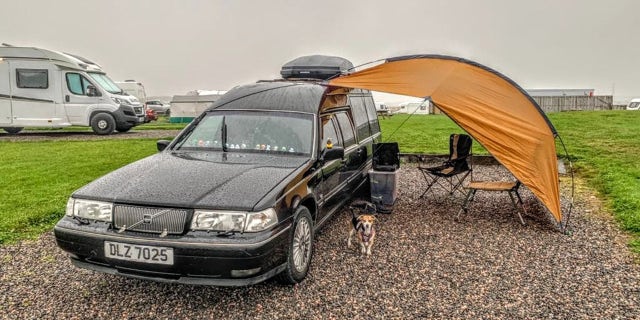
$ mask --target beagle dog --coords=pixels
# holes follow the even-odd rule
[[[356,216],[355,209],[359,206],[364,206],[364,209],[368,212],[375,212],[375,207],[373,204],[363,201],[356,201],[350,207],[352,211],[351,228],[347,242],[348,248],[352,248],[352,239],[354,235],[356,235],[361,247],[361,253],[364,254],[371,255],[372,247],[374,243],[376,232],[374,226],[376,219],[374,215],[370,214],[363,214]]]

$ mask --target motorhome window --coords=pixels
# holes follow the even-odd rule
[[[355,135],[353,127],[351,122],[346,112],[340,112],[336,116],[339,126],[342,133],[343,143],[345,148],[355,144]]]
[[[368,96],[364,98],[365,100],[366,109],[370,127],[371,135],[373,135],[379,132],[380,132],[379,121],[378,123],[376,108],[375,103],[372,96]]]
[[[48,69],[16,69],[16,80],[18,88],[41,89],[46,89],[49,87],[48,82]]]
[[[93,84],[85,77],[77,73],[67,73],[66,78],[67,86],[70,92],[77,95],[86,95],[88,86]]]
[[[350,96],[349,99],[357,130],[358,142],[362,141],[367,138],[371,135],[369,125],[369,120],[367,116],[364,100],[361,96]]]
[[[209,112],[186,137],[179,139],[183,141],[176,149],[183,150],[223,150],[224,145],[229,152],[264,152],[276,154],[281,153],[300,155],[310,155],[312,149],[313,129],[313,115],[309,114],[278,112],[254,112],[229,111],[225,112]],[[226,136],[222,134],[223,122],[226,127]]]
[[[331,144],[334,146],[343,146],[339,138],[331,115],[328,115],[321,118],[323,126],[323,130],[322,143],[321,148],[325,148],[328,144],[328,140],[331,140]]]
[[[105,90],[111,93],[116,94],[121,93],[124,91],[116,85],[106,74],[89,72],[89,76],[94,80]]]

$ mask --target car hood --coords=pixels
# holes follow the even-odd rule
[[[309,161],[309,158],[248,153],[224,153],[220,152],[176,153],[163,152],[135,162],[108,174],[88,184],[74,193],[73,197],[139,205],[240,210],[251,210],[262,198],[279,185],[285,185],[295,171]]]

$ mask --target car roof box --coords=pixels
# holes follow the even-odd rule
[[[303,56],[288,62],[282,67],[281,72],[282,77],[286,79],[317,79],[326,80],[349,70],[353,68],[353,64],[348,60],[340,57],[320,55],[311,55],[309,56]]]

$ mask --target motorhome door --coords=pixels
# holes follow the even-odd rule
[[[63,92],[64,96],[65,106],[69,119],[72,124],[83,125],[89,125],[89,116],[93,108],[97,107],[102,99],[109,99],[102,96],[89,96],[88,86],[92,85],[97,88],[100,88],[92,83],[85,74],[73,71],[65,71],[63,81],[65,83]]]

